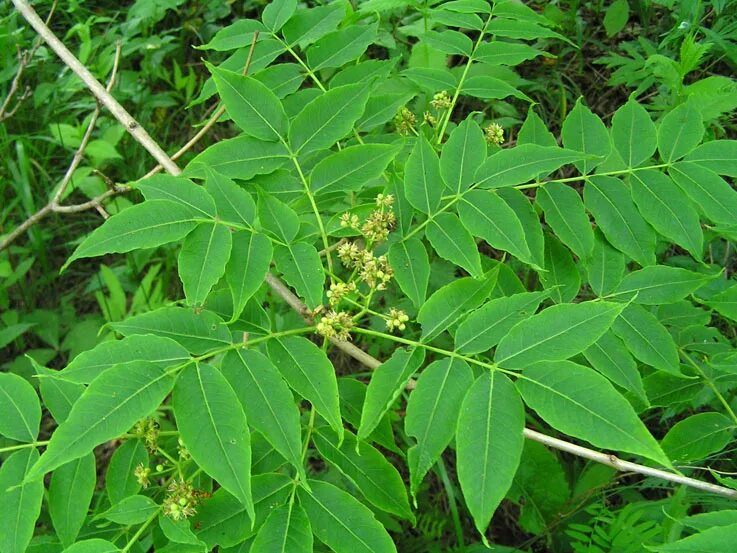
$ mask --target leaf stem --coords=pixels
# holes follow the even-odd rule
[[[702,369],[683,348],[679,348],[681,357],[687,361],[690,366],[692,366],[712,391],[723,406],[731,419],[737,424],[737,415],[732,408],[723,395],[718,389],[712,380],[706,375]]]

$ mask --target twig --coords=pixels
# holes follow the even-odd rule
[[[170,174],[177,175],[181,173],[179,168],[146,131],[101,84],[83,64],[76,58],[39,17],[26,0],[12,0],[17,9],[51,48],[72,71],[80,78],[95,96],[114,116],[127,130]]]
[[[43,207],[27,219],[7,236],[0,245],[0,251],[4,250],[26,231],[45,217],[50,213],[55,212],[66,213],[83,211],[88,209],[100,207],[103,200],[112,195],[122,191],[123,187],[116,187],[87,202],[75,205],[63,206],[59,204],[65,191],[72,179],[73,175],[83,158],[84,151],[91,137],[100,113],[100,105],[97,104],[89,122],[80,144],[75,153],[72,160],[51,200]],[[113,88],[117,72],[121,50],[121,44],[117,43],[113,67],[106,88],[108,92]]]
[[[198,131],[190,140],[175,153],[171,157],[172,160],[177,160],[194,146],[214,125],[223,115],[226,110],[225,105],[221,105]],[[243,75],[248,75],[252,59],[259,34],[257,30],[254,34],[243,71]],[[150,171],[143,177],[145,179],[158,173],[164,168],[160,163]]]
[[[617,469],[654,477],[732,498],[737,497],[737,491],[731,489],[630,462],[620,460],[615,456],[599,452],[525,428],[523,432],[526,438],[542,443],[550,447],[601,463]],[[32,22],[38,31],[70,68],[81,77],[85,75],[83,80],[120,122],[127,126],[128,122],[133,121],[131,117],[84,67],[66,49],[42,22],[24,0],[12,0],[16,6],[27,19],[34,18]],[[312,314],[305,304],[275,276],[268,272],[266,280],[270,287],[296,311],[308,320],[312,321]],[[368,367],[374,369],[382,363],[351,343],[331,338],[331,342],[338,348]],[[173,174],[180,174],[180,170],[144,130],[141,142],[165,169]],[[136,125],[135,129],[128,128],[129,132],[142,129]],[[54,43],[61,45],[61,51],[54,47]]]
[[[562,451],[609,466],[619,471],[637,473],[642,475],[656,477],[664,480],[732,498],[737,498],[737,491],[725,487],[672,473],[662,470],[622,460],[614,455],[604,453],[580,446],[536,431],[525,427],[523,433],[524,437]],[[304,317],[310,311],[303,302],[276,277],[269,272],[266,281],[273,291]],[[330,340],[336,347],[371,369],[376,368],[382,363],[351,343],[332,338]],[[410,381],[409,389],[413,387],[414,381]],[[311,323],[311,319],[305,319]]]
[[[42,42],[41,36],[37,36],[30,50],[22,52],[19,47],[17,56],[18,58],[18,68],[16,74],[12,80],[10,88],[6,97],[0,108],[0,122],[12,117],[20,107],[23,101],[30,95],[31,89],[27,85],[22,95],[17,100],[15,105],[12,109],[8,110],[9,105],[18,90],[25,69],[32,59]],[[48,25],[52,17],[58,1],[54,0],[45,22]]]

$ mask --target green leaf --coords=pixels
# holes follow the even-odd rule
[[[737,177],[737,140],[715,140],[700,145],[692,151],[686,156],[685,160],[693,163],[710,170],[720,175],[725,175],[733,177]]]
[[[456,442],[457,467],[458,477],[465,500],[479,533],[484,536],[492,516],[509,489],[520,461],[523,446],[524,410],[520,397],[509,379],[501,373],[485,371],[474,383],[463,400],[457,425]]]
[[[241,231],[233,234],[232,239],[233,243],[231,256],[225,268],[225,277],[230,290],[233,304],[233,313],[232,320],[238,320],[247,302],[260,287],[263,283],[269,268],[273,254],[272,242],[264,235],[259,233],[247,231]]]
[[[254,350],[241,349],[228,352],[222,364],[222,372],[234,390],[242,406],[250,425],[264,436],[272,446],[304,476],[304,471],[301,459],[301,438],[300,413],[294,402],[294,397],[275,366],[266,356]]]
[[[291,388],[310,402],[317,411],[331,426],[338,434],[342,441],[343,427],[340,414],[339,399],[335,369],[325,353],[312,342],[303,337],[291,336],[271,339],[268,343],[269,356]]]
[[[188,164],[185,172],[188,176],[205,178],[214,171],[231,178],[247,180],[257,175],[269,174],[286,163],[290,157],[288,151],[283,143],[260,140],[249,136],[242,136],[234,138],[218,141],[193,158]]]
[[[183,544],[199,546],[199,551],[204,551],[207,546],[196,537],[190,528],[190,521],[183,519],[176,521],[162,513],[158,517],[158,524],[166,538],[178,544]]]
[[[688,162],[677,162],[669,167],[669,173],[674,181],[693,202],[705,217],[716,223],[731,225],[737,223],[737,192],[723,179],[710,169],[701,165],[687,161]]]
[[[175,307],[163,307],[158,309],[129,318],[124,321],[110,324],[112,328],[117,332],[125,336],[145,334],[153,334],[174,340],[189,351],[195,354],[201,354],[231,344],[231,334],[220,317],[211,311],[203,310],[196,312],[191,309]]]
[[[143,523],[148,519],[161,508],[153,500],[148,497],[141,495],[133,495],[125,498],[106,511],[100,514],[97,518],[103,518],[119,524],[126,526]]]
[[[305,79],[305,75],[301,66],[295,63],[279,63],[270,66],[254,74],[253,77],[268,87],[278,98],[283,99],[297,91],[301,86]]]
[[[522,452],[522,458],[507,498],[518,505],[520,510],[517,522],[524,531],[536,534],[544,533],[546,527],[563,512],[567,503],[570,499],[571,493],[567,475],[561,463],[556,455],[542,444],[530,440],[526,440]]]
[[[308,103],[292,121],[289,130],[289,142],[294,153],[304,155],[316,150],[330,147],[349,133],[355,123],[363,113],[370,90],[364,83],[352,84],[331,89]]]
[[[533,102],[530,98],[513,86],[501,79],[484,75],[476,75],[467,78],[464,82],[462,92],[463,94],[487,100],[498,99],[503,99],[512,96],[528,102]]]
[[[645,108],[631,97],[627,102],[616,111],[612,119],[611,133],[613,145],[621,156],[627,167],[637,167],[652,156],[657,146],[657,135],[655,126]]]
[[[265,26],[273,32],[279,31],[284,24],[290,19],[296,10],[297,6],[297,0],[272,0],[264,9],[262,13],[262,20]]]
[[[218,216],[225,221],[247,226],[252,225],[255,217],[256,207],[251,195],[243,188],[237,184],[231,179],[215,171],[209,170],[207,174],[205,188],[215,202]]]
[[[66,419],[73,405],[83,392],[86,387],[82,384],[71,382],[62,378],[58,378],[59,372],[41,366],[29,357],[29,359],[37,374],[40,378],[39,389],[45,406],[49,411],[56,422],[61,423]]]
[[[422,348],[403,349],[399,348],[395,350],[391,357],[374,370],[367,391],[357,435],[358,440],[365,440],[374,430],[378,426],[384,415],[392,406],[413,374],[417,371],[424,360],[425,352]]]
[[[421,324],[423,340],[427,342],[438,336],[442,332],[455,323],[469,311],[482,304],[496,284],[498,271],[494,272],[481,281],[471,278],[465,278],[457,279],[436,291],[421,307],[417,317],[417,322]]]
[[[282,29],[282,33],[289,46],[299,45],[302,49],[336,28],[345,15],[345,6],[339,2],[331,5],[321,6],[315,8],[298,10],[285,24]]]
[[[549,293],[543,292],[528,292],[490,300],[481,307],[472,313],[459,325],[455,334],[455,348],[459,353],[472,354],[485,352],[493,347],[519,322],[532,316],[537,309],[540,303]]]
[[[232,244],[232,232],[222,224],[200,224],[185,238],[178,259],[179,276],[182,282],[187,301],[190,305],[198,306],[204,303],[212,288],[220,279],[225,271],[225,267],[230,257]]]
[[[594,245],[594,235],[593,230],[579,193],[573,188],[561,183],[551,182],[538,189],[536,200],[544,211],[546,223],[551,227],[560,240],[572,250],[579,258],[584,259],[591,255]]]
[[[525,234],[522,224],[514,211],[495,191],[473,190],[464,194],[457,208],[461,223],[467,228],[472,235],[482,238],[491,246],[496,249],[507,251],[526,263],[535,265],[525,239]]]
[[[708,275],[697,273],[680,268],[661,265],[655,265],[627,274],[614,292],[610,297],[625,301],[631,300],[637,303],[655,305],[673,303],[682,299],[712,280],[719,275]]]
[[[694,553],[698,552],[713,553],[732,553],[737,547],[737,523],[725,526],[718,526],[704,530],[698,533],[668,544],[653,546],[648,546],[648,549],[657,553]]]
[[[687,250],[696,260],[701,260],[703,248],[703,235],[698,214],[694,208],[692,203],[680,188],[674,184],[671,178],[656,170],[646,170],[630,174],[630,181],[632,197],[640,212],[647,222],[661,234],[670,240]]]
[[[670,462],[626,399],[619,394],[608,380],[591,369],[569,361],[542,361],[527,367],[523,378],[517,382],[517,387],[526,403],[553,427],[567,434],[587,441],[597,447],[616,450],[641,455],[666,466],[670,466]]]
[[[544,270],[539,272],[540,281],[556,303],[564,303],[571,302],[577,296],[581,286],[580,274],[569,249],[564,246],[554,235],[546,233],[545,240],[545,253]]]
[[[591,301],[574,304],[566,304],[554,305],[519,323],[500,341],[495,353],[494,361],[504,368],[525,368],[538,361],[549,360],[564,360],[581,352],[597,341],[611,326],[623,309],[621,304],[598,301]]]
[[[313,437],[314,442],[322,457],[329,463],[338,468],[343,475],[351,481],[371,504],[387,512],[414,522],[414,517],[410,509],[406,491],[402,478],[397,470],[386,458],[383,454],[367,443],[357,441],[355,435],[346,431],[344,441],[339,446],[337,436],[332,432],[324,429],[317,432]]]
[[[148,453],[142,441],[137,439],[133,439],[125,442],[115,450],[108,465],[105,478],[105,485],[110,504],[117,504],[126,497],[137,494],[141,487],[134,474],[135,468],[140,465],[147,467],[149,463]]]
[[[318,253],[313,245],[303,242],[299,242],[285,247],[277,246],[274,251],[274,259],[277,268],[282,274],[287,283],[294,287],[298,294],[302,297],[309,308],[314,309],[323,303],[323,295],[325,278],[324,269]]]
[[[73,407],[68,417],[54,432],[44,453],[27,474],[27,481],[39,479],[45,474],[68,462],[90,453],[97,445],[117,437],[126,432],[139,420],[147,416],[158,407],[174,386],[174,377],[160,366],[147,361],[137,361],[112,366],[94,379]]]
[[[416,140],[412,151],[406,163],[404,175],[404,189],[407,200],[413,207],[426,214],[433,214],[439,206],[444,185],[440,169],[440,163],[436,152],[421,132]]]
[[[414,237],[408,240],[398,241],[391,246],[388,252],[388,258],[390,265],[394,271],[394,278],[402,290],[419,309],[425,301],[430,273],[430,265],[426,249],[422,242]]]
[[[553,31],[533,22],[518,18],[511,19],[496,17],[487,26],[487,34],[502,37],[526,40],[534,40],[540,38],[555,38],[567,41],[565,37]]]
[[[454,90],[458,84],[458,79],[447,69],[441,69],[426,67],[411,67],[401,72],[401,75],[407,78],[419,87],[431,93],[443,90]]]
[[[329,483],[315,480],[310,481],[311,493],[300,487],[297,492],[301,504],[308,516],[314,534],[336,553],[396,553],[396,549],[389,535],[381,523],[376,520],[372,512],[352,496]]]
[[[584,190],[584,201],[587,208],[593,215],[598,226],[612,245],[643,266],[655,264],[655,252],[656,234],[639,213],[622,181],[611,177],[593,177],[587,181]]]
[[[37,462],[39,455],[35,448],[27,448],[15,452],[6,457],[0,467],[0,511],[3,515],[3,523],[0,527],[0,549],[5,553],[25,553],[34,533],[36,521],[40,514],[44,493],[44,485],[41,480],[27,481],[26,476],[32,466]]]
[[[490,65],[502,65],[515,66],[525,61],[533,59],[541,55],[548,55],[547,53],[527,45],[519,43],[506,42],[495,40],[492,42],[482,42],[478,47],[474,55],[474,60],[483,63]]]
[[[473,42],[469,37],[459,31],[449,30],[443,31],[428,31],[421,35],[421,40],[432,47],[448,55],[458,54],[463,56],[470,57],[473,49]]]
[[[32,323],[21,323],[7,326],[1,329],[0,330],[0,348],[4,348],[11,343],[17,338],[22,335],[34,326]]]
[[[658,128],[658,150],[664,163],[671,163],[681,158],[696,148],[702,140],[704,133],[704,126],[700,112],[692,107],[687,103],[683,103],[675,108],[663,117]]]
[[[625,259],[623,254],[610,246],[608,242],[604,239],[598,230],[595,234],[595,240],[592,254],[588,259],[583,260],[588,277],[588,281],[593,291],[599,296],[603,296],[613,291],[622,279],[625,269]]]
[[[121,550],[112,543],[106,540],[97,538],[82,540],[65,549],[63,553],[117,553]]]
[[[734,421],[720,413],[712,412],[705,412],[693,415],[676,423],[667,433],[661,442],[661,447],[669,458],[677,462],[685,462],[702,460],[724,449],[732,440],[735,429]]]
[[[174,388],[172,403],[180,436],[195,462],[224,488],[245,505],[252,520],[254,516],[251,488],[251,457],[250,434],[245,414],[237,395],[221,372],[206,363],[188,366],[180,375]]]
[[[569,113],[562,125],[561,136],[563,144],[566,148],[582,152],[592,156],[598,156],[598,159],[585,159],[573,162],[577,169],[584,174],[591,173],[595,167],[601,164],[609,154],[612,147],[609,132],[599,116],[593,113],[579,98],[574,107]]]
[[[341,414],[344,420],[355,428],[360,427],[360,421],[366,394],[367,385],[353,378],[347,377],[338,378],[338,382],[341,404]],[[390,413],[387,413],[380,421],[377,427],[369,436],[368,440],[374,442],[391,451],[403,455],[403,453],[395,444],[393,431],[390,418]]]
[[[157,174],[138,182],[136,186],[142,193],[146,201],[159,200],[169,200],[185,206],[189,209],[193,218],[215,218],[217,214],[216,205],[213,199],[205,188],[196,184],[190,180],[181,176],[175,176],[164,174]]]
[[[366,25],[354,24],[343,29],[327,34],[306,50],[308,64],[313,72],[328,68],[337,68],[361,56],[376,39],[377,31],[377,23],[373,23]]]
[[[622,341],[610,330],[605,333],[602,337],[583,352],[586,359],[594,369],[614,383],[636,395],[647,405],[648,401],[643,386],[642,380],[635,361]]]
[[[189,352],[173,339],[142,333],[132,335],[120,340],[113,340],[102,342],[90,350],[82,352],[69,363],[66,368],[57,374],[57,380],[64,380],[76,383],[89,384],[100,374],[112,365],[142,360],[151,362],[166,368],[180,364],[190,359]]]
[[[208,43],[201,46],[196,46],[196,48],[204,50],[209,49],[219,51],[226,51],[246,47],[252,42],[254,32],[258,31],[263,32],[265,27],[258,21],[249,19],[239,19],[233,23],[220,29]]]
[[[41,416],[41,408],[38,397],[33,387],[27,380],[13,373],[2,372],[0,376],[0,411],[2,415],[0,419],[0,435],[21,442],[35,442],[39,432]]]
[[[282,140],[286,139],[289,120],[279,98],[263,83],[253,78],[207,64],[229,116],[242,131],[246,134],[262,140]]]
[[[395,145],[379,144],[359,144],[344,149],[330,155],[319,162],[311,172],[310,181],[311,190],[317,194],[335,192],[342,192],[359,191],[366,184],[380,177],[387,166],[400,150]]]
[[[629,4],[628,0],[615,0],[606,8],[603,23],[607,36],[611,37],[623,30],[627,23],[629,18]]]
[[[469,116],[451,132],[447,141],[443,146],[440,158],[440,172],[445,185],[455,194],[466,191],[473,182],[476,170],[486,158],[487,148],[483,132],[477,123]]]
[[[56,533],[63,545],[67,547],[75,541],[85,521],[95,488],[96,482],[96,475],[95,456],[91,453],[59,467],[53,472],[49,486],[48,505],[49,513]]]
[[[374,129],[383,125],[393,118],[401,108],[409,103],[417,94],[414,90],[404,92],[399,92],[383,94],[372,94],[367,103],[364,113],[359,120],[356,126],[356,130],[365,132]]]
[[[130,207],[111,217],[89,235],[77,248],[62,268],[62,272],[74,261],[81,258],[100,256],[109,253],[123,253],[138,249],[155,247],[182,239],[197,225],[189,208],[179,203],[167,200],[150,200]]]
[[[407,462],[410,474],[411,494],[416,498],[419,487],[426,474],[438,459],[454,437],[456,430],[456,423],[463,399],[473,382],[473,373],[465,360],[446,358],[432,363],[423,370],[419,377],[415,388],[410,395],[407,405],[404,427],[407,435],[416,439],[416,443],[410,447],[407,453]]]
[[[512,188],[502,188],[496,192],[509,206],[515,213],[520,221],[524,232],[524,239],[531,253],[531,257],[534,261],[534,265],[543,266],[544,262],[544,244],[545,240],[540,222],[539,216],[528,197],[522,191]]]
[[[482,270],[480,256],[474,238],[464,226],[456,215],[446,212],[442,212],[433,217],[426,229],[426,235],[430,243],[439,256],[463,268],[476,278],[481,278]]]
[[[525,144],[512,148],[499,150],[488,158],[478,169],[475,175],[475,183],[482,188],[500,188],[513,186],[529,182],[542,173],[549,173],[556,170],[565,165],[586,158],[584,154],[556,147],[548,147],[535,144]]]
[[[656,317],[640,306],[632,304],[628,306],[621,314],[612,327],[613,332],[622,340],[633,355],[642,362],[655,368],[682,377],[679,367],[679,357],[674,340]]]
[[[517,139],[517,145],[530,144],[536,144],[542,146],[551,146],[556,147],[557,143],[556,139],[546,126],[542,119],[536,114],[531,105],[528,109],[527,117],[519,131]]]
[[[737,322],[737,286],[733,285],[721,292],[712,296],[705,303],[710,307],[722,315]]]
[[[273,510],[259,530],[249,552],[254,553],[311,553],[313,549],[313,538],[312,531],[308,517],[302,507],[291,502],[287,505],[282,505]]]
[[[259,198],[258,208],[259,220],[263,229],[269,232],[275,236],[280,240],[287,243],[291,243],[297,235],[299,231],[300,223],[299,218],[296,212],[283,202],[270,194],[261,194]]]

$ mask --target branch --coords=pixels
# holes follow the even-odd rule
[[[51,200],[43,207],[27,219],[7,236],[0,244],[0,252],[8,247],[20,236],[50,213],[55,212],[77,212],[100,207],[103,200],[112,195],[123,191],[125,187],[116,187],[87,202],[81,204],[66,206],[59,205],[62,196],[72,179],[74,173],[84,157],[83,155],[92,134],[100,113],[100,107],[98,103],[89,122],[80,144],[75,153],[72,160]],[[121,44],[117,43],[113,66],[105,91],[110,91],[114,85],[119,63],[121,51]]]
[[[172,175],[177,175],[181,173],[180,169],[146,131],[101,84],[92,74],[65,46],[39,17],[26,0],[12,0],[16,8],[50,47],[73,72],[84,82],[100,103],[108,109],[118,121],[122,123],[131,135]]]
[[[14,4],[61,58],[88,86],[98,98],[128,130],[132,134],[140,141],[158,162],[171,174],[177,175],[182,172],[166,154],[89,72],[60,42],[41,21],[25,0],[13,0]],[[691,478],[638,464],[620,460],[615,456],[596,451],[525,428],[523,432],[525,437],[556,449],[597,462],[601,463],[621,471],[627,471],[657,478],[732,498],[737,498],[737,491]],[[312,314],[305,304],[275,276],[269,273],[265,279],[270,287],[307,321],[312,322]],[[371,356],[351,343],[331,338],[330,341],[339,349],[373,370],[381,365],[381,361]]]
[[[0,122],[12,117],[20,107],[22,103],[30,94],[30,87],[26,87],[23,93],[17,100],[15,105],[12,109],[8,109],[10,103],[17,92],[20,84],[23,73],[35,54],[42,42],[41,36],[37,36],[30,50],[22,52],[18,48],[18,68],[14,77],[7,95],[0,108]],[[54,0],[45,22],[47,26],[55,10],[57,4],[56,0]]]
[[[580,446],[536,431],[525,427],[523,433],[524,437],[562,451],[609,466],[619,471],[636,473],[661,479],[682,485],[732,498],[737,498],[737,491],[725,487],[627,461],[621,460],[614,455],[604,453]],[[267,273],[266,281],[275,293],[287,302],[292,308],[303,316],[308,324],[312,324],[312,319],[309,308],[274,275]],[[376,369],[382,362],[371,356],[351,343],[339,340],[334,337],[329,339],[336,347],[371,369]],[[415,381],[411,380],[407,387],[414,388]]]

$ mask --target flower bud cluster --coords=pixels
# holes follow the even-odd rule
[[[444,90],[435,94],[431,102],[432,107],[438,110],[444,110],[450,108],[452,104],[452,101],[447,91]]]
[[[485,137],[487,142],[491,144],[501,145],[504,141],[504,131],[502,127],[497,123],[490,123],[485,129]]]
[[[331,307],[335,307],[341,302],[343,298],[357,290],[355,282],[351,282],[349,283],[335,283],[331,284],[329,289],[326,294]]]
[[[394,201],[393,195],[379,194],[376,198],[376,205],[380,208],[372,211],[365,221],[361,224],[359,217],[355,214],[345,213],[341,215],[340,220],[341,227],[345,228],[349,227],[355,230],[359,230],[368,241],[373,242],[380,242],[386,240],[389,233],[396,223],[396,217],[391,208]]]
[[[416,123],[416,116],[406,106],[401,108],[394,118],[394,124],[399,134],[405,136],[411,134]]]
[[[394,274],[385,255],[376,256],[370,251],[361,249],[353,242],[347,242],[338,247],[338,255],[342,263],[349,268],[354,268],[358,271],[358,275],[361,280],[367,283],[369,287],[378,290],[384,290]]]
[[[341,340],[350,340],[350,331],[353,326],[353,321],[349,313],[341,311],[337,312],[333,310],[326,313],[320,320],[316,327],[317,333],[327,338],[335,337]]]
[[[167,494],[163,502],[163,511],[165,515],[175,521],[186,519],[192,516],[196,513],[196,507],[200,499],[200,494],[187,482],[183,480],[174,480],[167,489]]]
[[[156,452],[158,445],[157,445],[159,430],[158,425],[154,419],[150,418],[146,418],[137,422],[133,429],[132,434],[143,440],[149,452],[153,453]]]
[[[151,470],[149,467],[145,467],[142,463],[139,463],[134,470],[134,475],[139,485],[146,489],[150,484],[150,478]]]
[[[406,323],[409,319],[408,315],[403,311],[395,308],[391,308],[389,312],[387,321],[386,322],[387,328],[391,333],[395,330],[403,331],[406,327]]]

